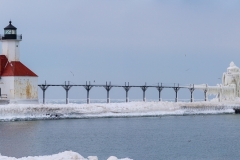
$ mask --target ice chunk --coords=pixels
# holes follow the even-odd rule
[[[31,157],[33,156],[19,158],[3,156],[0,153],[0,159],[3,160],[98,160],[98,157],[96,156],[88,156],[88,158],[85,158],[78,153],[77,152],[69,151],[66,151],[56,154],[45,156],[37,156]],[[126,158],[122,159],[118,159],[118,158],[114,156],[110,156],[107,160],[131,160],[133,159]]]

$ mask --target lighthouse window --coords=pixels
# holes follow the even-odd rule
[[[5,34],[11,34],[11,31],[13,30],[5,30]]]
[[[16,30],[5,30],[5,34],[16,34]]]

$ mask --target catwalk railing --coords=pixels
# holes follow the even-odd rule
[[[128,93],[131,88],[136,87],[141,88],[143,92],[143,100],[145,103],[146,99],[146,95],[145,93],[148,88],[155,88],[158,90],[159,100],[160,101],[162,101],[161,94],[162,90],[165,88],[172,88],[175,92],[175,102],[178,102],[178,91],[182,88],[190,89],[189,90],[191,95],[190,100],[190,102],[193,102],[193,93],[195,89],[194,86],[194,84],[192,84],[188,86],[181,86],[178,84],[174,83],[174,86],[162,85],[162,83],[158,83],[158,85],[147,85],[146,83],[143,85],[129,85],[129,81],[127,84],[125,81],[125,85],[112,85],[111,82],[107,83],[103,85],[98,85],[94,84],[94,85],[89,82],[86,82],[86,84],[79,84],[81,85],[75,84],[70,84],[69,80],[68,83],[65,80],[65,84],[48,84],[47,85],[46,80],[44,84],[37,85],[42,89],[43,93],[43,104],[45,104],[45,93],[49,86],[50,87],[57,87],[59,86],[64,88],[66,92],[66,104],[70,103],[69,102],[68,93],[71,88],[77,86],[81,86],[85,88],[87,92],[87,102],[89,105],[90,101],[90,90],[94,87],[102,87],[106,89],[107,93],[107,103],[110,103],[110,90],[114,87],[119,87],[124,89],[126,93],[126,102],[130,102],[129,101]],[[204,90],[205,99],[203,100],[207,101],[207,95]]]

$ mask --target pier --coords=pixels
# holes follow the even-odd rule
[[[163,85],[162,83],[158,83],[158,85],[147,85],[146,81],[144,85],[130,85],[128,81],[128,83],[125,82],[125,85],[112,85],[111,82],[106,82],[106,84],[102,84],[98,85],[94,84],[94,85],[89,81],[88,83],[86,80],[86,84],[70,84],[70,82],[65,81],[65,83],[63,84],[47,84],[46,80],[45,83],[37,85],[42,89],[43,93],[43,104],[45,104],[45,94],[46,90],[50,87],[63,87],[66,93],[66,104],[70,103],[69,102],[68,95],[69,90],[73,87],[82,87],[86,89],[87,93],[87,99],[86,101],[88,105],[90,102],[90,90],[94,87],[102,87],[106,89],[107,93],[107,103],[110,103],[110,90],[114,87],[119,87],[124,89],[126,93],[126,102],[130,102],[129,101],[128,93],[131,88],[138,88],[142,89],[143,95],[143,100],[145,103],[146,99],[146,92],[148,88],[156,88],[158,92],[159,96],[159,101],[162,101],[161,94],[162,90],[165,89],[173,89],[175,92],[175,102],[178,102],[178,91],[181,89],[188,89],[190,92],[190,102],[193,102],[193,93],[195,89],[194,84],[192,84],[188,86],[181,86],[175,82],[173,86],[167,85]],[[207,89],[203,89],[205,98],[205,101],[207,101]]]

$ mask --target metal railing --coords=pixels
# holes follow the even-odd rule
[[[12,34],[14,35],[1,35],[0,33],[0,40],[14,39],[18,40],[22,40],[22,34],[16,35]]]
[[[18,35],[16,37],[17,40],[22,40],[22,34]]]

